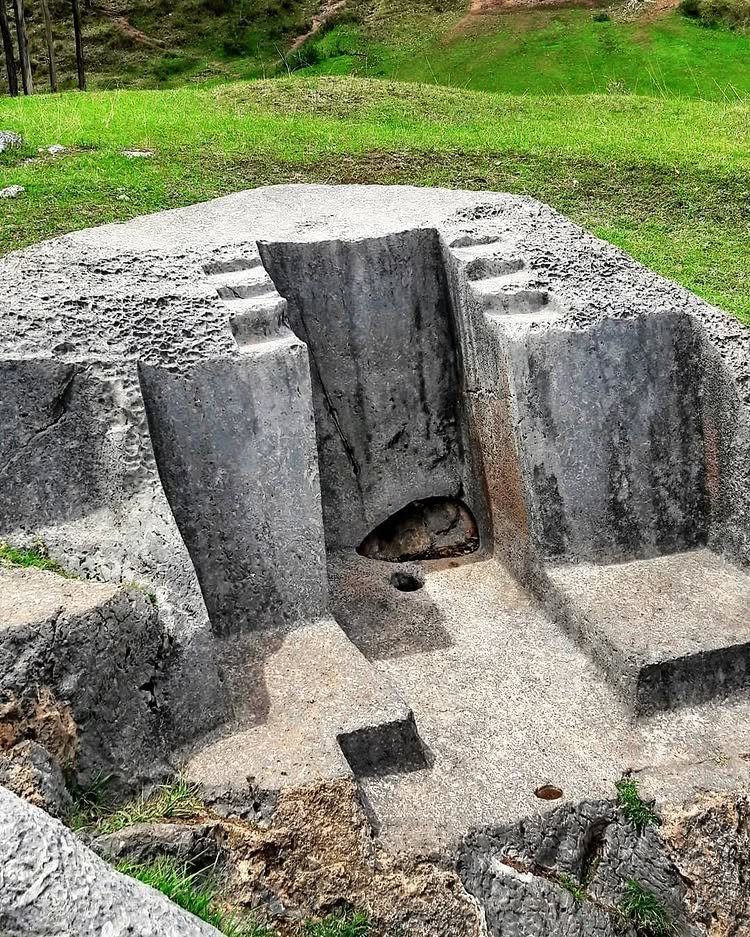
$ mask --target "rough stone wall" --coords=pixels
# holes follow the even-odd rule
[[[687,316],[666,314],[625,320],[609,319],[583,330],[553,329],[510,343],[518,441],[529,486],[534,533],[544,555],[606,562],[696,548],[706,541],[708,519],[703,448],[700,375],[696,342]]]
[[[213,664],[205,649],[208,618],[196,575],[159,480],[134,362],[118,367],[110,361],[82,361],[63,352],[61,357],[9,358],[0,364],[3,389],[0,411],[0,538],[16,545],[32,545],[40,538],[52,556],[78,575],[120,582],[136,581],[157,597],[161,621],[175,638],[175,652],[182,662],[175,670],[174,726],[184,738],[220,717],[226,710],[215,669],[213,681],[205,680]]]
[[[747,520],[750,515],[750,486],[748,482],[748,467],[750,463],[750,331],[714,312],[706,310],[703,318],[693,320],[699,351],[697,358],[701,375],[700,396],[701,401],[706,482],[710,514],[709,545],[744,566],[750,565],[750,529]]]
[[[589,937],[637,936],[638,931],[619,911],[628,881],[636,883],[650,892],[669,913],[676,929],[685,936],[696,934],[687,918],[686,886],[653,827],[637,830],[610,801],[600,801],[561,806],[543,817],[531,817],[517,825],[474,831],[466,837],[459,855],[459,872],[466,889],[481,902],[490,935],[506,937]]]
[[[417,229],[380,238],[303,243],[271,243],[260,246],[264,262],[280,293],[287,299],[290,326],[307,345],[310,355],[326,536],[330,548],[358,545],[371,530],[410,502],[427,497],[473,495],[475,487],[465,468],[460,383],[453,319],[436,232]]]
[[[262,353],[231,359],[217,358],[180,372],[142,366],[141,379],[160,475],[177,522],[194,562],[214,631],[225,634],[247,629],[267,628],[324,614],[326,591],[320,498],[307,355],[300,341],[261,346]]]
[[[164,703],[160,689],[170,662],[171,648],[159,621],[157,610],[140,589],[121,590],[110,584],[93,584],[61,577],[48,571],[0,569],[0,617],[0,692],[3,704],[0,719],[0,749],[12,754],[16,746],[30,739],[43,747],[58,765],[68,770],[83,783],[97,776],[113,776],[113,787],[135,785],[168,773],[164,740]]]

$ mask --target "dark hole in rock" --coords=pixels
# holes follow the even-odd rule
[[[390,580],[392,585],[401,592],[411,592],[416,591],[422,588],[424,584],[424,580],[409,572],[398,571],[393,573]]]
[[[364,556],[388,562],[402,562],[412,560],[439,559],[472,553],[479,548],[479,537],[475,519],[466,505],[456,498],[436,497],[412,502],[392,515],[371,532],[361,543],[357,552]]]
[[[543,784],[535,790],[535,796],[543,800],[553,800],[560,799],[563,795],[562,789],[552,784]]]

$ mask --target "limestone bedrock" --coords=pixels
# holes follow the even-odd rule
[[[58,238],[0,260],[0,539],[24,545],[41,537],[53,558],[83,577],[138,584],[156,603],[165,652],[142,689],[165,748],[188,753],[187,770],[222,802],[253,810],[257,791],[326,777],[359,776],[386,837],[428,843],[455,841],[471,825],[550,809],[532,792],[548,782],[572,799],[603,795],[626,767],[640,772],[663,798],[704,781],[732,787],[747,777],[750,598],[750,333],[735,320],[531,199],[501,194],[400,187],[275,186]],[[394,580],[394,566],[355,551],[424,503],[461,505],[474,553],[407,564]]]

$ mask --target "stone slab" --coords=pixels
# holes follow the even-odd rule
[[[360,621],[349,632],[412,708],[423,740],[431,755],[431,768],[396,776],[366,779],[362,784],[385,843],[401,849],[451,848],[468,829],[495,823],[509,823],[589,798],[613,798],[615,781],[630,769],[643,778],[643,795],[658,794],[661,801],[680,802],[709,783],[716,789],[740,789],[750,783],[750,762],[740,756],[750,751],[750,700],[745,694],[726,702],[714,701],[637,720],[604,674],[497,562],[486,559],[454,566],[425,563],[425,587],[415,593],[398,593],[399,621],[407,637],[397,655],[382,655],[376,635],[384,622],[377,609],[395,592],[384,569],[376,568],[370,577],[331,576],[335,600],[337,588],[357,589],[347,600],[351,611],[359,601]],[[534,792],[546,783],[562,789],[560,800],[542,801]],[[435,640],[435,627],[440,626],[440,641]]]
[[[284,632],[246,637],[240,649],[234,644],[227,649],[235,661],[226,665],[245,672],[255,685],[245,684],[247,691],[243,696],[240,677],[234,678],[240,721],[226,727],[220,735],[195,751],[187,761],[186,775],[210,793],[241,798],[250,786],[265,792],[340,777],[398,772],[426,762],[411,710],[390,684],[387,676],[372,666],[332,619],[324,619]],[[264,698],[264,708],[242,713],[241,702]]]
[[[551,601],[573,634],[588,648],[639,713],[694,703],[750,686],[750,576],[706,549],[648,559],[608,565],[581,564],[549,568],[548,573],[555,594]]]

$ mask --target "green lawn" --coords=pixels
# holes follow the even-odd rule
[[[28,190],[19,198],[1,202],[0,250],[6,251],[61,232],[185,204],[259,184],[305,180],[415,183],[522,192],[541,198],[661,272],[750,321],[750,104],[621,95],[536,97],[487,94],[431,86],[348,78],[292,79],[167,90],[45,96],[0,102],[0,126],[23,132],[29,146],[25,152],[11,151],[0,157],[0,185],[21,184]],[[38,156],[37,147],[59,142],[72,150],[58,157]],[[119,152],[124,148],[153,148],[153,158],[129,160]]]

